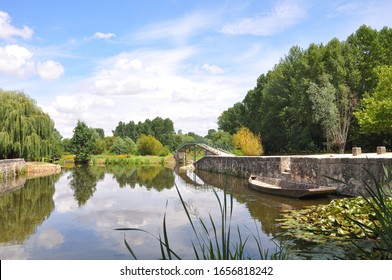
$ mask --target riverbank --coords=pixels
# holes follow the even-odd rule
[[[99,155],[92,155],[89,164],[92,165],[111,165],[128,166],[151,165],[162,165],[172,169],[176,166],[176,162],[173,155],[164,156],[150,156],[128,155],[127,154],[121,155],[113,155],[101,154]],[[56,163],[66,168],[75,168],[74,155],[67,155],[63,155]]]
[[[42,162],[27,162],[27,178],[33,178],[37,177],[46,176],[54,174],[57,174],[61,172],[61,166],[57,164],[54,164]]]

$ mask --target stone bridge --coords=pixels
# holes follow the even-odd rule
[[[195,157],[195,149],[198,148],[204,150],[205,157],[206,156],[224,156],[222,157],[230,156],[234,156],[234,155],[227,151],[218,147],[212,147],[211,145],[201,142],[187,142],[182,144],[177,148],[177,149],[174,155],[175,158],[177,162],[186,162],[186,151],[190,149],[193,149],[194,155],[194,161],[196,160]]]

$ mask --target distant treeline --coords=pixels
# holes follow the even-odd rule
[[[154,137],[162,143],[162,145],[167,146],[173,149],[179,144],[175,140],[175,136],[174,125],[172,120],[168,118],[164,119],[160,117],[157,117],[152,120],[147,119],[143,122],[138,121],[137,125],[133,120],[127,123],[120,121],[117,126],[112,132],[114,137],[118,137],[125,138],[127,137],[131,139],[135,142],[139,139],[142,134],[146,135],[150,135]]]
[[[285,57],[271,70],[259,76],[256,86],[247,93],[244,99],[223,112],[218,119],[219,128],[231,134],[235,133],[243,126],[249,128],[253,133],[261,135],[263,146],[267,154],[308,152],[337,151],[341,152],[354,146],[361,146],[365,150],[375,151],[376,145],[392,145],[392,28],[385,27],[379,31],[366,26],[362,26],[344,41],[333,39],[325,45],[312,43],[306,50],[294,45]]]

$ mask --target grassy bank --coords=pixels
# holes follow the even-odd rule
[[[107,155],[101,154],[103,155],[93,155],[91,159],[90,164],[97,165],[118,165],[122,166],[141,165],[164,165],[169,167],[173,165],[174,159],[172,155],[166,156],[165,157],[159,156],[148,156],[126,155]],[[65,167],[70,167],[74,166],[74,155],[64,155],[57,163]]]

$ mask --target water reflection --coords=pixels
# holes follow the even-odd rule
[[[205,172],[192,172],[181,170],[176,174],[171,170],[161,166],[125,167],[85,166],[73,169],[65,170],[60,174],[28,180],[22,188],[0,195],[0,259],[131,259],[130,255],[123,243],[124,233],[113,229],[123,227],[138,227],[158,235],[165,213],[173,248],[184,258],[193,258],[191,243],[192,232],[174,186],[178,187],[184,199],[196,215],[208,218],[210,213],[214,219],[219,220],[219,210],[213,188],[222,196],[225,182],[232,187],[235,201],[233,223],[243,226],[245,234],[256,227],[260,229],[265,249],[276,247],[270,240],[279,230],[275,221],[281,209],[299,207],[312,202],[292,200],[260,194],[248,188],[246,180]],[[127,234],[127,238],[141,259],[156,259],[160,256],[158,244],[150,237],[143,233]]]
[[[102,172],[95,172],[96,170],[87,165],[83,165],[85,166],[80,166],[72,170],[70,175],[68,177],[69,181],[69,185],[74,192],[74,198],[78,203],[79,207],[85,205],[87,201],[91,198],[96,190],[96,186],[98,181],[103,179],[106,173]]]
[[[236,201],[246,206],[251,216],[256,220],[260,221],[263,232],[270,235],[275,236],[280,230],[279,225],[276,221],[276,219],[280,218],[281,210],[299,209],[309,205],[320,204],[328,204],[331,199],[329,198],[320,198],[309,200],[294,199],[290,198],[271,195],[258,192],[248,187],[248,181],[242,178],[226,176],[227,175],[213,173],[204,171],[195,171],[198,177],[207,184],[223,189],[225,185],[232,188],[233,195]]]
[[[44,222],[50,215],[54,208],[53,196],[55,192],[54,186],[60,175],[54,175],[46,177],[32,179],[25,182],[24,187],[16,190],[12,192],[8,192],[0,196],[0,233],[0,243],[7,244],[22,244],[29,236],[35,232],[36,228]]]

